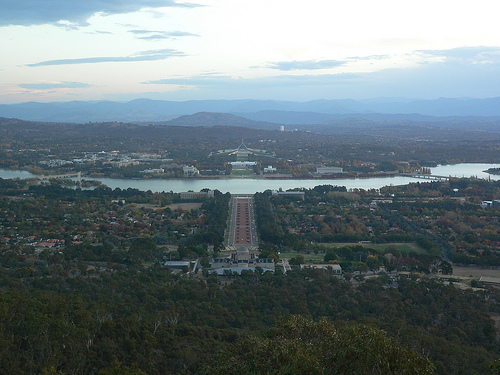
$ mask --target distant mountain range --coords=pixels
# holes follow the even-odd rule
[[[139,99],[124,103],[108,101],[81,101],[45,103],[33,102],[5,105],[0,105],[0,117],[15,118],[32,121],[81,123],[114,121],[123,122],[152,123],[162,123],[183,116],[203,112],[212,112],[232,114],[258,122],[291,125],[320,124],[352,118],[374,121],[389,121],[400,120],[426,122],[437,122],[459,120],[477,120],[496,121],[500,120],[500,97],[483,99],[459,98],[443,98],[432,100],[412,100],[396,98],[384,98],[368,100],[318,100],[303,102],[256,100],[204,100],[179,102],[143,99]]]

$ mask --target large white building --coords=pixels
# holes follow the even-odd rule
[[[240,275],[243,270],[250,270],[255,271],[258,267],[266,271],[275,271],[275,266],[274,259],[270,258],[257,258],[258,251],[250,251],[243,247],[242,249],[232,253],[229,258],[214,258],[211,263],[212,271],[222,275],[226,272],[236,272]]]
[[[190,177],[199,175],[199,171],[196,167],[192,166],[184,166],[183,168],[183,172],[186,177]]]
[[[210,190],[206,192],[203,191],[197,192],[190,191],[186,192],[181,192],[180,194],[180,198],[183,199],[194,199],[213,198],[214,196],[214,190]]]
[[[318,167],[316,168],[316,172],[317,174],[326,175],[343,173],[343,168],[339,167]]]
[[[233,162],[229,162],[229,164],[236,168],[245,168],[252,167],[258,164],[254,161],[231,161]]]

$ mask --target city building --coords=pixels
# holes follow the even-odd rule
[[[152,174],[164,173],[164,169],[162,168],[157,168],[153,169],[148,169],[141,171],[141,173]]]
[[[258,163],[254,161],[231,161],[233,162],[229,162],[229,164],[236,168],[247,168],[255,166]]]
[[[339,167],[317,167],[316,169],[316,173],[322,175],[326,175],[343,173],[343,168]]]
[[[180,198],[183,199],[199,199],[210,198],[214,197],[214,190],[210,190],[205,192],[206,191],[195,192],[191,191],[185,192],[181,192],[180,194]]]

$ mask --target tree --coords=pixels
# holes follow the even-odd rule
[[[439,265],[439,269],[443,275],[449,275],[453,274],[453,268],[452,266],[449,262],[442,260]]]
[[[358,324],[348,325],[336,325],[324,318],[317,322],[301,316],[294,316],[290,319],[282,322],[263,337],[246,337],[237,342],[232,353],[217,359],[216,364],[208,369],[208,374],[385,374],[434,374],[434,365],[425,357],[400,344],[390,337],[382,330]]]
[[[151,260],[156,251],[156,243],[150,238],[137,238],[132,241],[129,250],[129,254],[132,259],[140,261],[145,260]]]
[[[324,257],[324,261],[328,263],[329,262],[334,260],[338,260],[338,256],[337,255],[334,251],[330,250],[328,250],[325,255]]]
[[[305,259],[304,255],[300,254],[290,259],[289,262],[290,265],[295,265],[300,266],[300,265],[305,263]]]

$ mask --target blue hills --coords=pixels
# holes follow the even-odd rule
[[[110,121],[152,123],[165,122],[183,116],[203,112],[227,113],[251,120],[279,124],[318,124],[352,118],[374,121],[389,121],[400,120],[426,122],[436,122],[456,120],[500,120],[500,97],[482,99],[466,98],[442,98],[431,100],[415,100],[400,98],[382,98],[367,100],[344,99],[340,100],[317,100],[302,102],[263,100],[195,100],[182,102],[146,99],[138,99],[127,102],[95,101],[52,102],[48,103],[32,102],[0,105],[0,117],[21,119],[31,121],[81,123]]]

